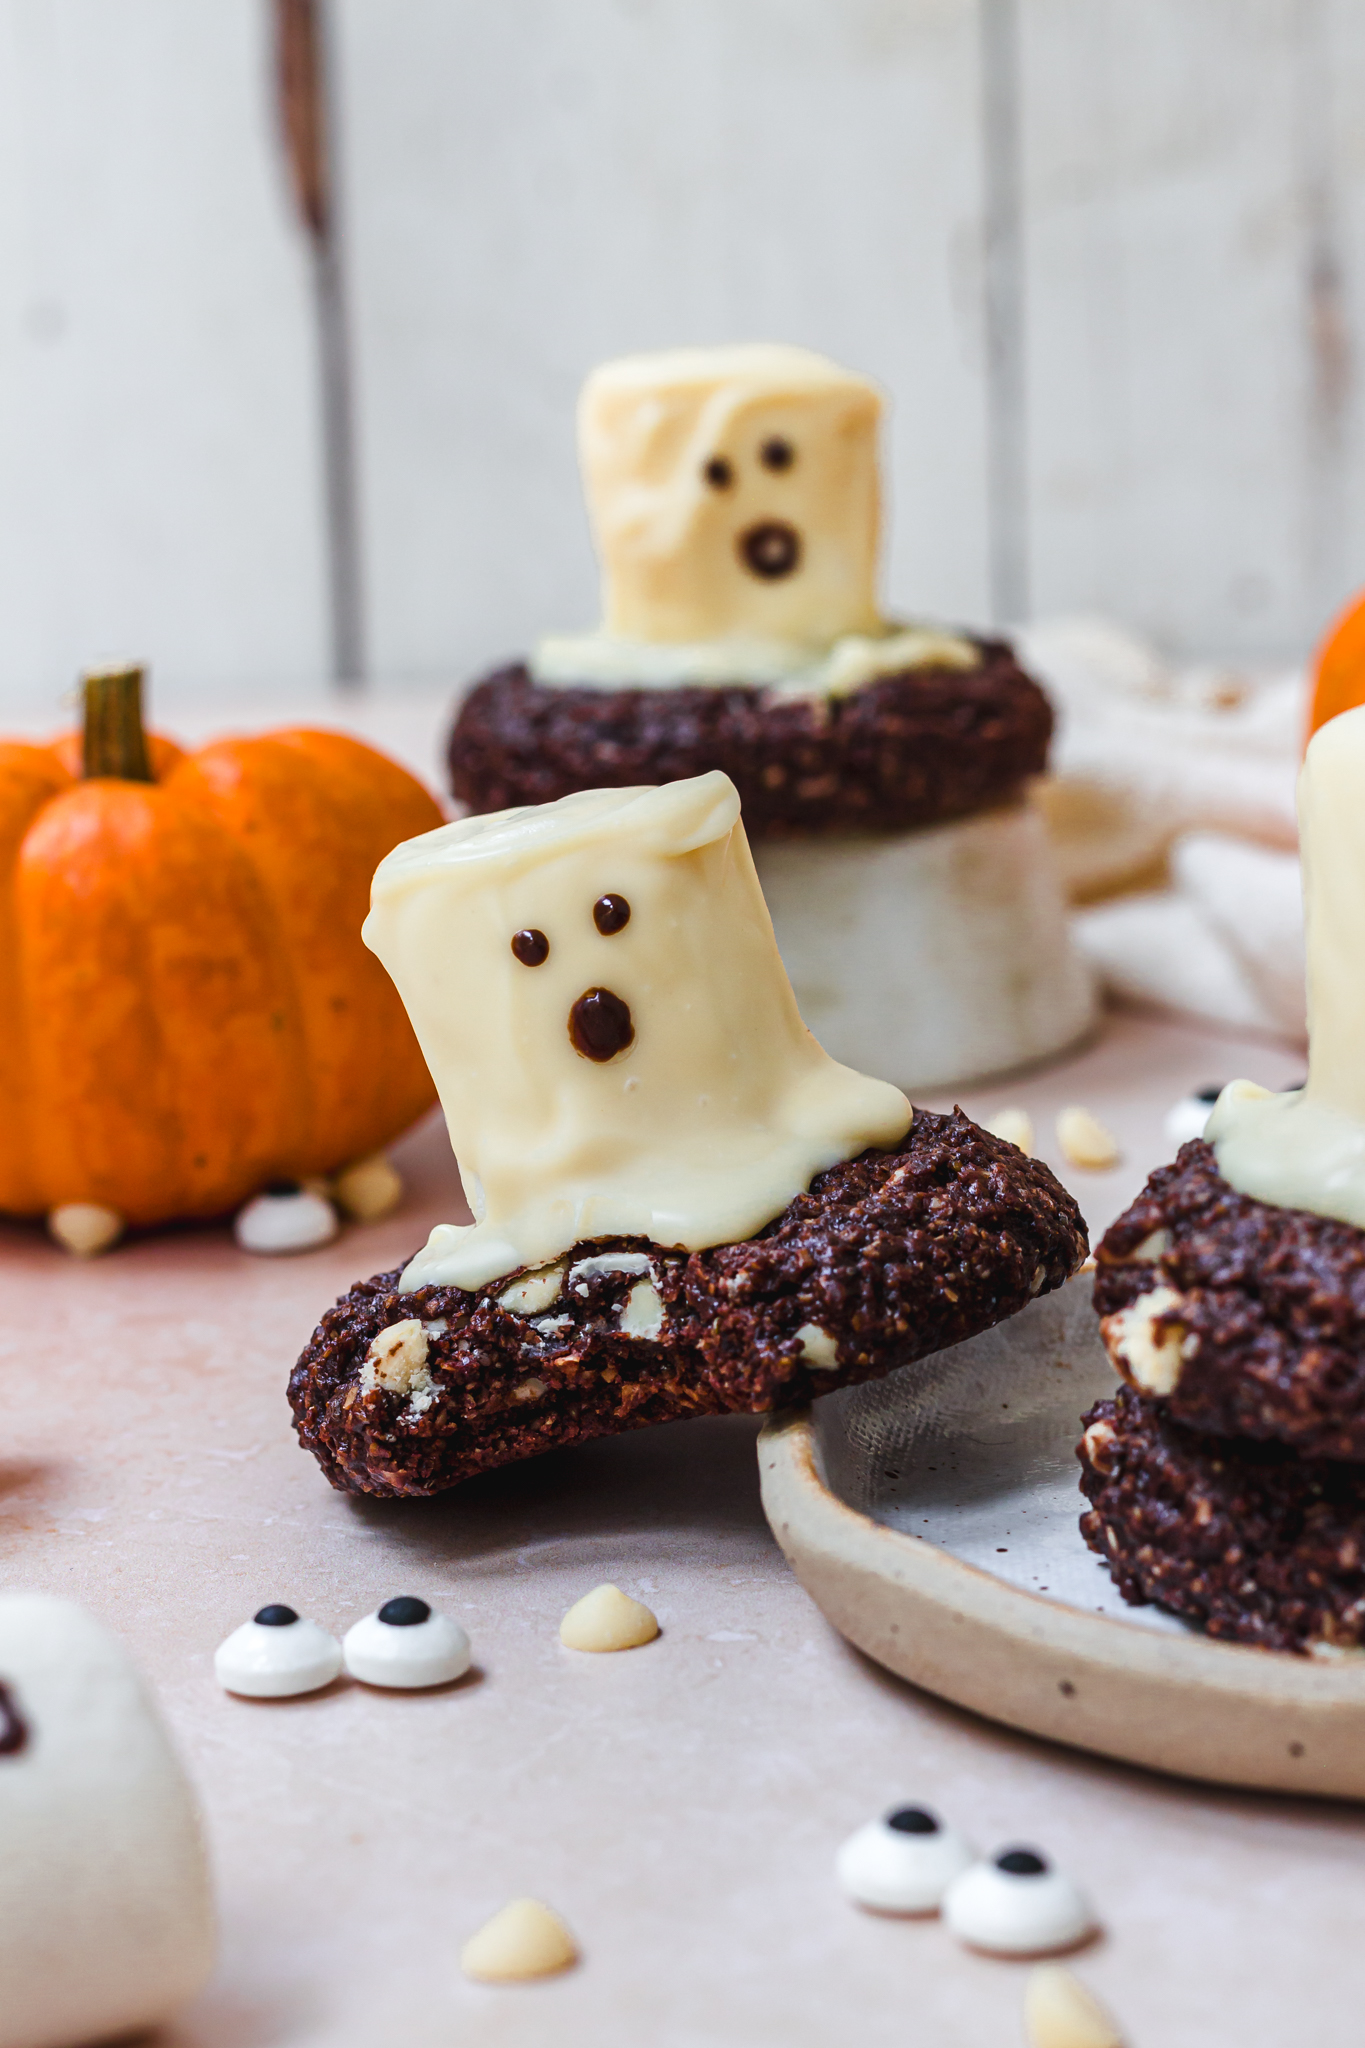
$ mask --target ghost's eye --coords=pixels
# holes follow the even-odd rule
[[[919,1914],[937,1909],[950,1883],[973,1864],[975,1852],[965,1839],[925,1807],[909,1806],[892,1809],[883,1819],[866,1824],[844,1843],[837,1856],[836,1870],[841,1886],[854,1901],[877,1911]]]
[[[795,450],[787,440],[779,436],[774,436],[764,442],[760,450],[760,459],[764,467],[773,471],[784,471],[791,467],[795,459]]]
[[[469,1670],[471,1658],[469,1636],[458,1622],[432,1610],[425,1601],[412,1596],[397,1596],[351,1627],[343,1641],[347,1672],[362,1682],[392,1689],[417,1689],[450,1683]]]
[[[550,948],[546,935],[538,929],[528,928],[516,932],[511,941],[511,949],[517,961],[528,967],[536,967],[544,963],[548,957]]]
[[[28,1739],[28,1728],[8,1687],[0,1682],[0,1758],[19,1754],[26,1746]]]
[[[998,1853],[991,1862],[978,1862],[955,1880],[944,1895],[942,1911],[949,1930],[969,1945],[992,1953],[1022,1956],[1055,1952],[1076,1945],[1094,1930],[1094,1916],[1079,1889],[1034,1849],[1017,1847]]]
[[[705,481],[715,489],[724,490],[730,487],[734,479],[732,466],[728,460],[721,456],[713,456],[703,466],[703,474]]]
[[[605,894],[594,903],[593,912],[594,922],[599,933],[610,937],[625,928],[631,918],[631,907],[627,899],[617,894]]]

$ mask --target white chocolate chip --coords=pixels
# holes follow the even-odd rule
[[[449,1328],[448,1318],[439,1317],[429,1320],[423,1321],[422,1327],[429,1339],[434,1339],[446,1334]]]
[[[124,1220],[118,1211],[103,1205],[90,1203],[61,1204],[49,1212],[46,1220],[49,1234],[64,1249],[78,1257],[93,1257],[111,1248],[124,1233]]]
[[[1168,1251],[1170,1246],[1170,1235],[1168,1230],[1160,1228],[1150,1233],[1128,1256],[1130,1262],[1159,1263]]]
[[[992,1134],[1014,1145],[1027,1156],[1032,1156],[1034,1144],[1034,1128],[1032,1119],[1027,1111],[1019,1107],[1003,1107],[984,1122],[982,1127]]]
[[[622,1307],[618,1326],[623,1333],[645,1339],[657,1339],[662,1331],[664,1319],[664,1304],[651,1279],[643,1277],[633,1285]]]
[[[465,1975],[480,1982],[509,1982],[539,1978],[571,1967],[578,1959],[579,1950],[565,1923],[549,1908],[532,1898],[519,1898],[506,1905],[463,1945],[460,1964]]]
[[[428,1340],[423,1324],[416,1318],[409,1318],[384,1328],[372,1341],[362,1366],[360,1386],[366,1393],[377,1387],[407,1395],[427,1393],[435,1389],[427,1368]]]
[[[1093,1995],[1066,1967],[1056,1964],[1036,1965],[1030,1976],[1024,1996],[1024,2025],[1029,2048],[1123,2048],[1122,2036],[1111,2016]]]
[[[1178,1383],[1184,1363],[1197,1347],[1197,1342],[1177,1320],[1158,1331],[1155,1326],[1159,1319],[1181,1309],[1185,1297],[1175,1289],[1162,1284],[1123,1309],[1102,1319],[1100,1327],[1106,1350],[1118,1373],[1142,1391],[1161,1398],[1170,1395]]]
[[[1057,1139],[1065,1158],[1073,1165],[1092,1170],[1105,1170],[1118,1164],[1122,1155],[1117,1139],[1090,1111],[1080,1106],[1073,1105],[1062,1110],[1056,1118]]]
[[[513,1391],[512,1398],[517,1401],[525,1403],[537,1401],[543,1397],[547,1391],[546,1383],[538,1378],[532,1377],[520,1383]]]
[[[346,1215],[359,1222],[378,1221],[392,1213],[402,1199],[403,1183],[397,1171],[382,1153],[348,1166],[332,1182],[332,1194]]]
[[[499,1306],[514,1314],[532,1316],[543,1311],[559,1298],[564,1279],[565,1261],[561,1259],[547,1266],[527,1272],[509,1285],[497,1298]]]
[[[564,1616],[560,1626],[560,1640],[566,1648],[590,1652],[613,1652],[641,1646],[655,1639],[660,1633],[657,1619],[647,1607],[624,1594],[615,1585],[607,1583],[599,1586],[579,1600]]]
[[[571,1287],[592,1274],[649,1274],[652,1269],[648,1254],[622,1251],[594,1255],[574,1263],[568,1277]]]
[[[312,1249],[331,1241],[338,1233],[338,1218],[329,1200],[315,1188],[300,1187],[277,1193],[263,1192],[244,1204],[234,1219],[234,1235],[241,1249],[258,1254],[284,1254]]]
[[[1108,1472],[1107,1461],[1111,1449],[1116,1440],[1116,1431],[1107,1421],[1100,1420],[1093,1423],[1085,1430],[1082,1440],[1086,1459],[1097,1471]]]
[[[801,1347],[802,1357],[814,1370],[831,1370],[837,1368],[838,1358],[837,1340],[819,1326],[807,1322],[795,1332]]]

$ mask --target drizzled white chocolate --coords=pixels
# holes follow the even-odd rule
[[[1365,1227],[1365,706],[1330,719],[1311,740],[1299,778],[1298,801],[1306,919],[1308,1016],[1310,1040],[1309,1076],[1305,1088],[1275,1095],[1241,1080],[1221,1093],[1205,1129],[1223,1175],[1238,1191],[1270,1203],[1306,1210]]]
[[[909,1127],[911,1108],[901,1091],[834,1063],[805,1028],[779,957],[729,778],[718,772],[662,787],[583,792],[549,805],[461,820],[399,846],[378,867],[364,936],[397,983],[436,1083],[477,1223],[439,1226],[401,1278],[403,1290],[439,1283],[474,1288],[518,1269],[548,1265],[579,1240],[626,1234],[689,1249],[747,1238],[778,1214],[816,1173],[872,1145],[894,1145]],[[596,990],[628,1009],[630,1040],[606,1058],[584,1055],[569,1034],[576,1004]],[[605,895],[626,899],[629,920],[604,936],[593,907]],[[510,943],[518,933],[542,935],[548,948],[539,964],[524,965]]]

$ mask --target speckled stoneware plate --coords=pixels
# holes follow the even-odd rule
[[[1154,1608],[1129,1608],[1079,1534],[1079,1470],[1074,1454],[1082,1411],[1116,1384],[1099,1340],[1086,1276],[993,1331],[868,1386],[850,1388],[771,1420],[759,1440],[763,1501],[769,1521],[797,1576],[831,1622],[856,1646],[902,1677],[1000,1722],[1109,1756],[1194,1778],[1254,1787],[1365,1798],[1365,1655],[1328,1663],[1216,1643]]]

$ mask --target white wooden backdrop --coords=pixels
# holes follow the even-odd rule
[[[959,619],[1102,608],[1179,651],[1277,656],[1301,651],[1365,571],[1365,442],[1359,393],[1365,290],[1365,10],[1358,0],[443,0],[332,0],[332,79],[352,342],[367,664],[372,686],[459,677],[550,628],[588,623],[596,597],[574,466],[571,405],[582,374],[602,355],[679,341],[785,337],[828,350],[880,378],[892,392],[890,596],[896,604]],[[325,673],[329,656],[318,358],[308,263],[278,145],[267,0],[0,0],[0,697],[14,707],[52,701],[91,656],[139,651],[178,692],[291,691]]]

